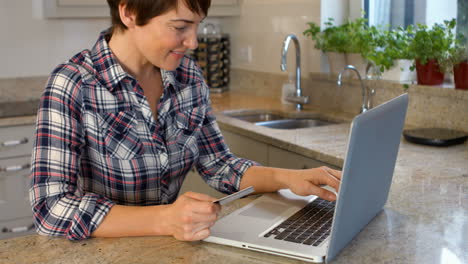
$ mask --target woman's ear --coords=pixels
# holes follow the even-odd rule
[[[120,18],[123,24],[128,28],[133,28],[136,24],[136,17],[134,13],[129,11],[127,8],[126,4],[119,4],[119,12]]]

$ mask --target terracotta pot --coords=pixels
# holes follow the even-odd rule
[[[444,78],[444,73],[441,71],[439,66],[436,60],[432,59],[429,59],[425,65],[421,64],[419,60],[416,60],[416,66],[417,78],[418,84],[423,85],[439,85],[443,84]]]
[[[458,64],[454,66],[453,70],[454,72],[455,88],[457,89],[461,89],[468,90],[468,62],[465,61]]]

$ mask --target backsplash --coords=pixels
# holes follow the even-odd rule
[[[293,33],[298,37],[302,50],[302,66],[303,72],[309,72],[320,71],[320,51],[313,48],[313,43],[310,38],[303,36],[302,32],[307,29],[307,22],[314,22],[319,23],[321,15],[321,1],[301,0],[241,0],[241,11],[239,16],[220,19],[223,32],[229,33],[231,37],[232,63],[232,68],[240,68],[262,72],[267,72],[280,73],[280,60],[282,44],[285,37],[289,34]],[[295,53],[294,48],[292,45],[288,54],[288,69],[294,69],[295,65]]]
[[[468,91],[437,87],[416,85],[410,85],[408,90],[410,101],[406,122],[406,126],[417,127],[439,127],[460,130],[468,132]],[[303,94],[310,97],[310,106],[325,111],[332,111],[343,112],[355,115],[359,113],[361,102],[361,87],[357,79],[344,79],[341,88],[337,84],[337,77],[329,74],[311,73],[303,76],[302,81]],[[261,96],[272,96],[280,99],[282,84],[287,81],[287,76],[280,74],[259,72],[242,69],[232,69],[231,74],[232,79],[230,90],[234,92],[241,92]],[[399,83],[387,81],[374,81],[366,81],[370,87],[376,90],[373,100],[373,105],[376,106],[405,92],[403,85]],[[306,110],[309,105],[305,105]]]

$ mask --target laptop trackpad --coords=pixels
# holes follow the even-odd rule
[[[253,206],[241,212],[240,215],[251,217],[266,219],[270,220],[278,216],[282,213],[289,208],[289,206],[284,204],[271,202],[259,202]]]

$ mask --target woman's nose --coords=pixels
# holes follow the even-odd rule
[[[193,31],[192,30],[184,41],[184,46],[188,48],[193,50],[197,48],[198,47],[197,32],[198,31],[194,30]]]

